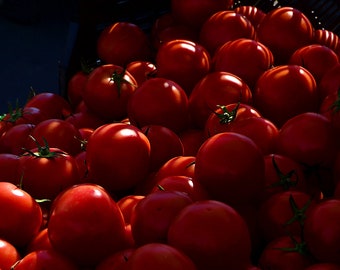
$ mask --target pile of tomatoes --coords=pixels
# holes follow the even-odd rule
[[[34,93],[23,107],[14,107],[0,119],[0,270],[54,270],[106,270],[110,269],[133,270],[155,269],[172,270],[253,270],[280,269],[340,270],[340,44],[339,37],[330,30],[316,29],[302,12],[292,7],[280,7],[266,13],[253,6],[233,6],[233,1],[171,0],[171,11],[158,17],[148,34],[132,22],[114,22],[102,30],[97,41],[98,61],[82,63],[84,68],[75,73],[69,81],[67,97],[47,92]]]

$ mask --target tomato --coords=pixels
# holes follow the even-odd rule
[[[38,93],[34,93],[34,95],[26,102],[25,107],[34,107],[40,109],[41,112],[45,115],[47,119],[54,118],[63,119],[68,116],[72,112],[72,108],[70,103],[63,97],[60,95],[56,93],[50,92],[42,92]]]
[[[259,78],[253,92],[254,106],[262,115],[264,117],[271,121],[280,128],[286,120],[294,116],[306,112],[316,112],[318,109],[319,101],[316,82],[312,74],[305,68],[298,65],[280,65],[272,68],[264,72]]]
[[[264,158],[260,149],[250,138],[240,134],[232,132],[224,132],[215,135],[209,138],[203,143],[196,156],[195,167],[195,173],[194,178],[206,189],[213,199],[216,199],[232,205],[246,204],[255,200],[264,186]]]
[[[126,269],[133,270],[155,270],[157,269],[170,270],[174,269],[179,270],[194,270],[198,269],[190,258],[180,250],[175,248],[170,245],[162,243],[150,243],[141,246],[134,250],[127,260]]]
[[[42,211],[39,205],[30,194],[20,188],[9,182],[0,182],[0,216],[2,221],[0,225],[0,238],[7,241],[19,249],[24,248],[40,230],[42,223]]]
[[[189,102],[189,111],[191,123],[195,127],[203,129],[207,120],[211,113],[217,109],[219,105],[227,105],[230,103],[236,103],[238,102],[246,104],[252,104],[252,93],[249,87],[244,80],[231,73],[222,71],[216,71],[208,74],[197,83],[189,97],[188,104]]]
[[[24,153],[25,151],[25,147],[27,144],[28,140],[30,140],[29,135],[31,135],[35,125],[29,124],[17,124],[5,132],[0,138],[0,152],[7,153],[15,154],[16,155],[20,155]]]
[[[271,68],[275,62],[271,51],[263,44],[255,40],[247,38],[240,38],[238,39],[232,40],[225,43],[214,53],[212,61],[213,70],[218,71],[223,71],[232,73],[241,78],[246,82],[251,89],[253,89],[258,79],[263,72]]]
[[[241,38],[255,39],[256,33],[255,29],[249,19],[241,14],[231,10],[223,10],[215,13],[206,20],[202,26],[200,30],[199,37],[199,41],[207,50],[211,55],[214,55],[217,49],[227,42]]]
[[[307,270],[340,270],[340,266],[339,264],[329,263],[315,263],[311,265],[304,269]]]
[[[124,270],[129,259],[131,255],[135,249],[133,248],[129,248],[114,253],[101,261],[96,267],[95,270],[113,270],[111,269],[120,270]]]
[[[328,29],[320,28],[322,29],[315,29],[314,34],[314,43],[323,45],[328,47],[334,51],[334,52],[338,52],[340,49],[340,40],[338,35],[332,31]]]
[[[63,192],[57,197],[52,206],[50,218],[48,224],[48,234],[53,249],[72,260],[74,262],[81,266],[94,266],[111,254],[126,248],[126,239],[125,224],[123,216],[117,204],[112,198],[108,192],[100,186],[93,184],[81,184],[69,188]]]
[[[204,130],[196,128],[188,128],[178,134],[183,146],[183,155],[186,156],[194,156],[196,155],[199,148],[201,146],[205,139]]]
[[[119,21],[121,22],[115,22],[104,27],[98,37],[96,45],[96,49],[98,56],[104,63],[108,64],[112,64],[125,67],[128,63],[133,61],[140,60],[150,60],[151,54],[151,46],[148,37],[141,27],[133,23],[129,22]]]
[[[31,133],[32,139],[27,141],[25,148],[29,150],[37,147],[37,143],[43,146],[47,140],[47,142],[49,147],[53,147],[58,148],[66,152],[71,155],[77,155],[81,150],[81,144],[80,140],[81,136],[78,129],[71,123],[65,120],[61,119],[55,119],[51,118],[53,119],[48,119],[41,122],[35,126]]]
[[[84,110],[77,112],[73,113],[64,119],[68,122],[70,123],[74,126],[79,129],[82,128],[88,128],[95,129],[104,124],[108,122],[103,119],[89,110]]]
[[[163,43],[159,48],[156,54],[156,58],[155,60],[157,68],[157,76],[166,78],[174,81],[180,85],[188,96],[197,82],[206,75],[207,75],[211,68],[211,56],[205,48],[198,43],[182,39],[176,39]]]
[[[49,249],[50,250],[42,250],[34,251],[26,255],[13,266],[13,270],[40,270],[47,269],[55,270],[59,269],[70,270],[77,270],[78,266],[68,259],[62,256],[53,250]]]
[[[305,46],[301,47],[295,51],[294,51],[289,60],[288,63],[302,66],[306,68],[314,77],[317,83],[319,83],[324,74],[334,66],[340,62],[337,55],[333,50],[328,47],[324,45],[316,44],[312,44]]]
[[[131,215],[137,203],[145,197],[146,196],[142,195],[129,194],[121,198],[117,201],[117,204],[121,211],[124,217],[124,220],[126,224],[130,224]]]
[[[261,203],[259,207],[258,217],[259,227],[266,243],[269,243],[278,237],[290,235],[301,235],[303,226],[311,208],[315,203],[310,195],[303,191],[293,190],[286,191],[283,191],[273,194]]]
[[[180,132],[188,127],[188,99],[186,93],[180,85],[169,79],[159,77],[155,78],[151,78],[138,87],[129,100],[127,109],[130,122],[133,125],[140,128],[150,124],[163,126],[170,129],[176,133]]]
[[[200,270],[211,269],[244,269],[238,267],[250,261],[251,243],[248,228],[244,220],[235,209],[222,202],[213,200],[202,200],[193,203],[183,208],[170,225],[168,233],[168,243],[172,246],[181,250],[188,255]]]
[[[119,121],[127,116],[127,103],[130,97],[137,87],[137,82],[130,73],[120,66],[112,64],[107,64],[95,68],[89,75],[83,94],[83,100],[88,109],[101,118],[108,121]]]
[[[33,124],[33,125],[37,124],[42,121],[48,119],[47,117],[41,109],[34,107],[27,106],[20,108],[18,108],[11,110],[1,118],[1,121],[7,123],[8,127],[11,127],[15,125],[22,124]]]
[[[179,212],[185,207],[193,202],[190,197],[186,193],[175,191],[164,190],[159,192],[153,192],[147,195],[141,200],[136,205],[133,212],[132,212],[130,221],[133,238],[137,246],[140,246],[149,243],[167,243],[167,234],[170,225]]]
[[[40,146],[32,149],[20,156],[20,165],[19,170],[22,176],[22,185],[23,189],[32,195],[36,199],[49,199],[53,200],[61,191],[68,187],[78,183],[80,180],[77,164],[75,158],[58,148],[51,148],[45,145]]]
[[[252,23],[255,28],[256,29],[258,25],[262,20],[266,14],[263,10],[256,6],[246,5],[242,5],[234,8],[234,11],[237,13],[241,14],[247,18]]]
[[[157,69],[156,65],[152,62],[148,61],[133,61],[129,63],[128,63],[126,67],[126,71],[128,71],[133,77],[136,81],[137,85],[141,84],[146,80],[150,78],[155,77],[157,73]]]
[[[276,65],[286,64],[293,52],[299,48],[313,43],[314,35],[314,29],[312,24],[306,15],[296,8],[288,6],[284,6],[272,10],[266,13],[265,17],[262,19],[257,28],[257,39],[271,50],[274,56],[274,60]]]
[[[318,86],[319,93],[320,97],[321,102],[326,96],[335,92],[337,93],[340,88],[340,63],[339,63],[325,73],[321,79],[318,85]]]
[[[11,266],[15,264],[21,257],[21,256],[18,249],[9,242],[5,240],[1,239],[0,240],[0,269],[11,269]]]
[[[314,258],[307,253],[309,252],[305,250],[304,243],[299,235],[287,236],[289,235],[283,235],[285,236],[278,237],[269,242],[261,254],[258,265],[259,265],[260,269],[267,269],[288,270],[292,270],[309,269],[308,267],[314,263]]]
[[[163,126],[150,124],[141,128],[141,131],[145,134],[148,139],[150,143],[151,148],[150,159],[150,171],[156,171],[166,162],[170,159],[174,157],[183,155],[184,151],[182,143],[179,137],[175,132],[168,128]]]
[[[146,136],[137,128],[129,124],[121,123],[111,123],[103,125],[95,130],[89,138],[86,148],[86,158],[89,174],[95,183],[101,185],[111,193],[119,193],[134,188],[137,184],[145,179],[149,171],[150,157],[151,150],[150,143]]]
[[[221,10],[230,9],[235,1],[231,0],[220,0],[216,1],[198,0],[171,0],[171,10],[176,20],[186,25],[188,25],[195,29],[200,29],[205,21],[212,15],[216,12]]]
[[[83,70],[79,70],[74,74],[72,75],[67,84],[67,99],[70,104],[73,111],[74,111],[81,101],[82,101],[84,88],[88,77],[88,73],[84,72]]]
[[[0,182],[10,182],[16,185],[19,184],[21,175],[20,176],[19,163],[19,156],[14,154],[8,153],[0,153]]]
[[[52,248],[48,235],[48,230],[46,226],[45,228],[41,229],[38,234],[35,235],[35,236],[26,247],[25,250],[25,255],[34,251],[43,250],[52,249]]]
[[[329,199],[320,202],[312,208],[310,212],[305,221],[304,230],[303,234],[307,247],[313,256],[320,262],[330,263],[334,263],[339,264],[340,262],[339,255],[338,257],[339,252],[340,226],[339,224],[340,220],[339,216],[340,214],[340,200],[336,199]]]

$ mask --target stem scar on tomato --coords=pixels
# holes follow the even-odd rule
[[[110,79],[110,81],[116,83],[118,92],[118,97],[122,96],[121,95],[121,91],[122,83],[126,83],[131,85],[132,86],[136,87],[138,86],[129,81],[124,78],[124,77],[126,73],[126,68],[124,68],[120,74],[118,71],[119,70],[115,70],[111,76]]]

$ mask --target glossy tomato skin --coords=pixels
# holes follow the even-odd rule
[[[184,90],[178,83],[166,78],[157,77],[148,80],[138,87],[129,100],[128,105],[128,117],[131,124],[139,128],[150,124],[154,124],[164,126],[170,129],[176,133],[180,132],[188,127],[188,98]]]
[[[257,80],[263,72],[272,67],[274,63],[273,55],[269,48],[254,39],[244,38],[239,38],[225,43],[217,50],[213,56],[212,62],[213,70],[220,71],[230,72],[243,79],[251,89],[253,89]]]
[[[340,49],[340,39],[338,35],[332,31],[328,29],[315,29],[314,36],[314,41],[316,44],[320,44],[328,47],[338,54],[338,53]]]
[[[113,269],[118,270],[122,270],[126,269],[126,265],[131,255],[135,249],[136,248],[129,248],[116,252],[104,259],[96,266],[95,270],[111,270]]]
[[[41,229],[38,234],[35,235],[35,236],[26,247],[24,252],[26,254],[30,253],[34,251],[43,250],[52,249],[52,248],[48,235],[48,229],[49,228],[45,227]]]
[[[274,56],[275,65],[287,64],[287,62],[294,51],[299,48],[313,43],[314,35],[314,30],[313,26],[306,15],[299,10],[295,8],[287,6],[283,6],[269,11],[258,26],[257,29],[257,39],[271,50]]]
[[[248,228],[244,220],[235,209],[219,201],[211,200],[201,200],[193,203],[185,207],[177,216],[170,226],[168,233],[168,243],[172,246],[181,250],[190,257],[200,270],[217,269],[244,269],[239,266],[250,261],[251,243]]]
[[[72,75],[67,84],[67,99],[69,102],[73,111],[74,111],[81,101],[82,101],[84,88],[88,77],[88,73],[84,72],[83,70],[79,70],[74,74]]]
[[[104,63],[108,64],[112,64],[120,66],[126,66],[130,62],[138,60],[150,60],[151,54],[151,48],[150,43],[146,34],[139,26],[133,23],[127,22],[114,22],[103,29],[98,38],[97,42],[96,49],[98,56]]]
[[[100,66],[93,70],[89,76],[84,90],[83,97],[84,102],[88,109],[101,118],[108,121],[119,121],[127,116],[127,104],[128,100],[137,87],[137,83],[133,76],[121,66],[113,64],[106,64]]]
[[[209,138],[203,143],[196,156],[195,165],[195,179],[205,187],[213,199],[219,200],[232,205],[246,204],[255,200],[264,186],[264,160],[263,155],[259,147],[249,137],[233,132],[224,132],[215,135]]]
[[[340,220],[339,216],[340,212],[340,203],[339,199],[329,199],[320,202],[311,209],[311,211],[305,221],[304,232],[303,236],[306,242],[307,247],[311,253],[318,261],[328,263],[334,263],[339,264],[340,262],[338,254],[339,254],[339,247],[338,242],[340,238],[339,222]]]
[[[340,88],[340,63],[338,64],[337,64],[332,68],[324,74],[319,83],[318,87],[319,95],[321,102],[326,96],[330,94],[337,93]]]
[[[141,84],[148,79],[156,76],[157,72],[157,68],[155,64],[153,62],[149,61],[133,61],[129,63],[128,63],[126,67],[126,70],[133,76],[139,86]]]
[[[53,203],[50,217],[48,225],[48,232],[52,247],[62,255],[67,257],[80,266],[85,267],[93,267],[109,255],[127,248],[126,243],[126,236],[124,218],[117,204],[112,198],[108,192],[100,186],[93,184],[86,183],[71,187],[60,194]]]
[[[255,28],[256,29],[258,25],[262,20],[266,14],[264,11],[257,7],[253,5],[254,6],[248,5],[240,5],[242,6],[237,6],[234,10],[234,11],[243,15],[246,16],[248,20],[252,23]]]
[[[30,194],[11,183],[7,182],[0,182],[1,191],[0,196],[1,205],[0,210],[0,214],[2,221],[0,227],[0,238],[7,241],[19,249],[24,248],[39,231],[42,225],[42,211],[39,205]]]
[[[0,269],[11,269],[11,266],[15,264],[21,257],[21,255],[18,249],[9,242],[5,240],[1,239],[0,240]]]
[[[90,176],[96,184],[101,185],[111,193],[122,192],[134,188],[137,184],[145,179],[149,170],[151,148],[150,143],[146,136],[137,128],[129,124],[121,123],[111,123],[102,126],[95,130],[89,139],[86,148],[86,160]]]
[[[208,51],[211,55],[215,54],[216,50],[228,41],[235,40],[239,38],[244,38],[255,39],[256,33],[255,29],[249,19],[241,14],[236,12],[232,10],[223,10],[215,13],[206,20],[202,26],[200,30],[199,37],[199,41]]]
[[[126,225],[129,224],[130,224],[131,215],[136,205],[141,200],[145,198],[145,195],[129,194],[121,198],[117,201],[117,204],[121,211],[123,215]]]
[[[206,48],[199,44],[188,40],[180,39],[176,39],[163,43],[159,48],[156,55],[157,76],[166,78],[174,81],[180,85],[183,88],[187,95],[189,95],[196,83],[210,71],[211,67],[211,57]]]
[[[263,116],[271,121],[280,128],[287,119],[304,112],[315,112],[318,110],[319,102],[316,82],[312,74],[308,70],[301,66],[297,65],[283,65],[279,66],[276,66],[264,72],[259,78],[253,92],[254,106]]]
[[[0,182],[10,182],[14,184],[15,185],[19,184],[20,180],[19,160],[19,156],[14,154],[6,153],[0,153]]]
[[[217,109],[219,105],[226,105],[230,103],[235,103],[240,102],[246,104],[252,104],[252,94],[251,90],[244,80],[231,73],[222,71],[216,71],[208,74],[198,82],[189,97],[188,101],[190,118],[192,126],[203,129],[207,120],[211,113]]]

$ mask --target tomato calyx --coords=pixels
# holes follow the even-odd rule
[[[303,228],[305,219],[306,219],[306,212],[312,201],[312,199],[310,199],[304,204],[302,208],[298,208],[298,207],[292,195],[290,195],[289,200],[290,205],[293,212],[293,217],[287,221],[284,225],[285,226],[289,225],[295,222],[297,222],[300,224],[301,228]]]
[[[126,73],[126,69],[125,68],[121,71],[123,72],[119,72],[118,70],[115,70],[112,74],[110,78],[110,81],[115,83],[117,86],[118,93],[118,97],[122,96],[121,95],[121,91],[122,85],[124,83],[130,84],[132,86],[136,87],[136,85],[135,85],[129,81],[124,78],[124,77]]]
[[[0,116],[0,120],[5,122],[14,123],[19,119],[23,117],[24,113],[23,112],[23,108],[20,107],[17,99],[15,108],[14,110],[9,102],[8,107],[8,113],[6,113]]]
[[[229,111],[225,105],[217,105],[220,110],[221,108],[222,113],[217,113],[219,112],[214,111],[215,114],[219,119],[220,124],[227,124],[233,121],[236,117],[237,113],[240,103],[241,102],[238,102],[235,108],[230,111]]]
[[[278,165],[275,160],[274,156],[272,156],[272,163],[276,173],[279,178],[280,179],[276,182],[271,184],[272,185],[267,186],[267,188],[282,187],[284,191],[288,190],[293,187],[296,187],[298,183],[298,175],[295,170],[292,170],[285,174],[281,171]]]
[[[36,143],[38,151],[37,152],[33,152],[32,150],[25,149],[26,152],[22,155],[27,155],[39,158],[54,158],[60,155],[65,154],[63,151],[51,151],[47,141],[44,137],[43,139],[44,143],[44,145],[39,144],[39,143],[33,136],[29,135],[30,138]]]
[[[335,101],[331,104],[330,109],[331,110],[335,113],[339,112],[340,110],[340,88],[339,88],[337,93],[337,97]]]
[[[296,252],[304,256],[308,256],[310,253],[309,254],[308,248],[306,242],[302,240],[299,242],[296,238],[291,235],[289,235],[289,236],[292,241],[294,245],[293,247],[277,247],[272,249],[280,250],[286,252]]]

